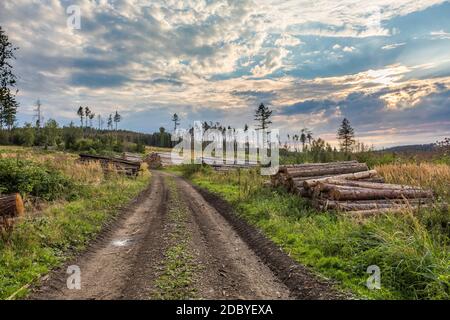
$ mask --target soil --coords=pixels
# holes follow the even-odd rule
[[[150,187],[140,194],[89,246],[85,251],[41,280],[39,285],[32,289],[28,299],[154,299],[160,297],[162,289],[161,280],[167,267],[167,250],[174,245],[173,231],[178,223],[183,224],[183,232],[186,236],[186,246],[192,257],[188,263],[194,265],[191,278],[188,284],[198,299],[341,299],[347,297],[334,288],[333,283],[321,278],[293,260],[258,230],[238,217],[229,204],[217,196],[194,186],[182,178],[165,172],[153,171]],[[81,273],[81,290],[68,289],[66,269],[72,265],[79,266]],[[179,222],[171,220],[169,213],[171,208],[175,191],[187,215],[183,221]],[[169,179],[175,188],[169,188],[168,183]]]

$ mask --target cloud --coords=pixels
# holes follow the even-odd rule
[[[74,73],[72,75],[70,84],[74,86],[78,86],[90,88],[105,88],[110,87],[114,88],[125,84],[126,81],[128,81],[127,77],[117,74],[88,73]]]
[[[263,60],[256,66],[252,70],[253,75],[257,77],[262,77],[271,74],[282,66],[283,60],[287,55],[288,51],[283,48],[274,48],[269,50],[264,56]]]
[[[431,35],[433,39],[450,39],[450,33],[448,32],[442,31],[444,30],[441,30],[437,31],[431,31],[430,34]]]
[[[287,34],[283,34],[274,42],[275,46],[284,47],[293,47],[302,44],[302,41],[296,37],[294,37],[291,35]]]
[[[399,47],[403,46],[407,43],[404,42],[402,43],[394,43],[382,46],[381,49],[384,50],[390,50],[395,49]]]
[[[445,55],[450,48],[447,37],[449,5],[437,0],[401,0],[397,1],[381,0],[369,5],[365,2],[321,0],[312,4],[309,0],[269,0],[253,1],[201,0],[197,1],[129,0],[102,1],[76,0],[69,3],[81,6],[81,30],[67,29],[66,1],[7,0],[0,2],[0,21],[13,43],[20,47],[14,66],[18,79],[21,122],[30,119],[34,100],[42,98],[46,116],[70,121],[77,105],[91,105],[97,114],[108,114],[113,106],[127,116],[123,123],[132,129],[146,121],[157,130],[166,115],[175,112],[187,114],[185,118],[217,117],[230,123],[252,122],[253,109],[260,101],[270,104],[276,111],[276,125],[289,124],[285,130],[293,129],[297,118],[317,124],[317,131],[326,122],[329,126],[347,111],[341,104],[354,94],[363,95],[359,103],[367,102],[378,110],[381,105],[386,112],[406,112],[411,118],[428,98],[442,93],[449,86],[450,68]],[[283,114],[283,108],[298,104],[311,110],[310,114]],[[408,50],[392,50],[408,43]],[[449,103],[444,98],[439,103]],[[370,107],[363,110],[370,114]]]
[[[342,50],[342,51],[347,52],[353,52],[355,49],[355,47],[351,46],[345,46]]]

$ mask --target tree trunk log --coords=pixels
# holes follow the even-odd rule
[[[18,194],[0,195],[0,217],[15,217],[20,216],[24,214],[24,206],[23,201],[21,196],[17,193]]]
[[[403,208],[404,209],[427,205],[432,201],[428,197],[423,199],[410,199],[405,201],[403,200],[366,200],[349,202],[345,201],[322,200],[316,202],[316,206],[323,210],[332,209],[330,210],[353,211],[368,210],[381,209],[394,208],[399,209]]]
[[[403,190],[421,190],[421,188],[417,187],[402,185],[379,183],[360,181],[354,181],[335,179],[330,179],[323,183],[319,183],[318,186],[326,185],[329,187],[334,186],[332,185],[347,187],[355,187],[373,189],[379,189],[386,190],[384,189]]]
[[[323,167],[329,167],[336,166],[340,167],[345,166],[349,166],[359,163],[355,160],[351,160],[353,161],[332,162],[326,163],[308,163],[302,164],[286,165],[280,166],[279,171],[280,172],[288,173],[287,172],[288,170],[303,169],[311,169]]]
[[[375,216],[390,213],[388,214],[393,214],[404,213],[408,211],[408,209],[403,207],[404,208],[386,208],[369,210],[351,211],[347,212],[349,213],[345,213],[345,216],[357,218],[366,218]],[[422,205],[424,206],[410,208],[414,211],[417,211],[421,209],[425,209],[429,207],[426,205]]]
[[[368,178],[372,178],[377,176],[377,171],[375,170],[370,170],[366,171],[361,172],[344,174],[332,176],[327,176],[320,178],[315,178],[309,179],[304,181],[303,184],[305,188],[312,188],[316,186],[318,184],[322,182],[326,182],[328,180],[342,179],[349,180],[359,180]]]
[[[363,188],[349,187],[330,185],[334,186],[326,192],[329,199],[334,200],[370,200],[383,199],[422,198],[433,198],[433,194],[430,190],[414,189],[406,189],[402,190],[394,189],[386,189],[380,190]],[[329,188],[327,185],[325,188]]]
[[[336,166],[319,168],[301,169],[288,169],[287,172],[288,175],[293,178],[296,177],[306,177],[323,176],[330,175],[343,174],[354,173],[368,170],[367,164],[361,163],[363,164],[353,164],[346,166]]]

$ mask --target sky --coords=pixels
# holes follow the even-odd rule
[[[273,128],[279,128],[283,141],[286,135],[298,133],[304,127],[311,129],[315,135],[335,145],[337,128],[344,117],[348,118],[355,129],[357,139],[376,148],[398,145],[430,143],[450,135],[450,2],[435,0],[358,1],[354,0],[257,0],[186,0],[182,1],[100,0],[95,1],[35,0],[1,0],[0,5],[0,24],[18,50],[13,67],[18,78],[19,124],[32,120],[35,101],[40,99],[45,120],[53,118],[62,124],[80,121],[75,112],[79,106],[86,106],[104,118],[117,110],[122,114],[121,128],[151,133],[161,126],[172,128],[171,117],[174,112],[180,116],[182,127],[187,128],[195,121],[210,121],[238,127],[255,124],[253,118],[254,111],[261,102],[273,110]],[[66,11],[73,4],[80,10],[80,28],[74,28],[74,11]]]

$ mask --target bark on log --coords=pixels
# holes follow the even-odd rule
[[[24,206],[23,201],[21,196],[17,193],[18,194],[0,195],[0,217],[15,217],[22,216],[24,213]]]
[[[406,189],[402,190],[390,189],[386,189],[380,190],[363,188],[351,187],[335,186],[327,192],[327,198],[334,200],[372,200],[381,199],[422,198],[433,198],[433,193],[428,190],[414,189],[410,190]]]
[[[302,197],[308,197],[309,195],[309,191],[304,188],[300,186],[301,187],[298,187],[294,188],[294,193],[299,196]]]
[[[385,183],[385,179],[383,177],[379,176],[375,176],[375,177],[360,179],[359,181],[373,182],[376,183]]]
[[[319,185],[330,185],[334,185],[346,187],[355,187],[373,189],[380,189],[384,190],[388,189],[401,190],[422,190],[420,187],[416,187],[404,185],[390,184],[359,181],[353,181],[337,179],[329,179],[323,183],[319,183]]]
[[[308,177],[321,176],[334,175],[354,173],[360,172],[369,170],[366,164],[356,164],[356,165],[341,167],[329,167],[313,169],[301,170],[288,170],[289,176],[293,178],[296,177]]]
[[[279,171],[282,172],[287,172],[288,169],[303,169],[323,167],[340,166],[344,166],[349,165],[356,164],[359,162],[355,160],[351,160],[353,161],[332,162],[326,163],[308,163],[300,164],[286,165],[280,166]]]
[[[429,204],[432,200],[428,198],[422,199],[410,199],[406,201],[394,199],[395,200],[382,200],[352,201],[354,202],[340,201],[328,200],[318,201],[315,203],[317,207],[323,210],[332,209],[330,210],[353,211],[369,210],[380,209],[385,209],[389,208],[398,209],[404,208],[402,209],[412,208]]]
[[[408,212],[409,209],[405,208],[384,208],[382,209],[365,210],[357,211],[348,211],[350,212],[344,214],[345,216],[357,218],[366,218],[384,214],[393,214],[404,213]],[[417,211],[421,209],[425,209],[429,207],[426,205],[422,205],[424,206],[410,208],[414,211]]]
[[[375,170],[367,170],[369,171],[364,171],[355,173],[343,174],[332,176],[326,176],[322,178],[314,178],[307,180],[306,179],[303,183],[305,188],[311,188],[315,187],[318,183],[323,182],[325,182],[330,179],[336,179],[355,180],[359,180],[363,179],[370,178],[377,176],[377,171]]]
[[[341,174],[354,173],[368,170],[367,164],[361,163],[363,164],[354,164],[347,166],[336,166],[319,168],[297,169],[288,169],[287,172],[288,175],[293,178],[296,177],[308,177],[321,176]]]

